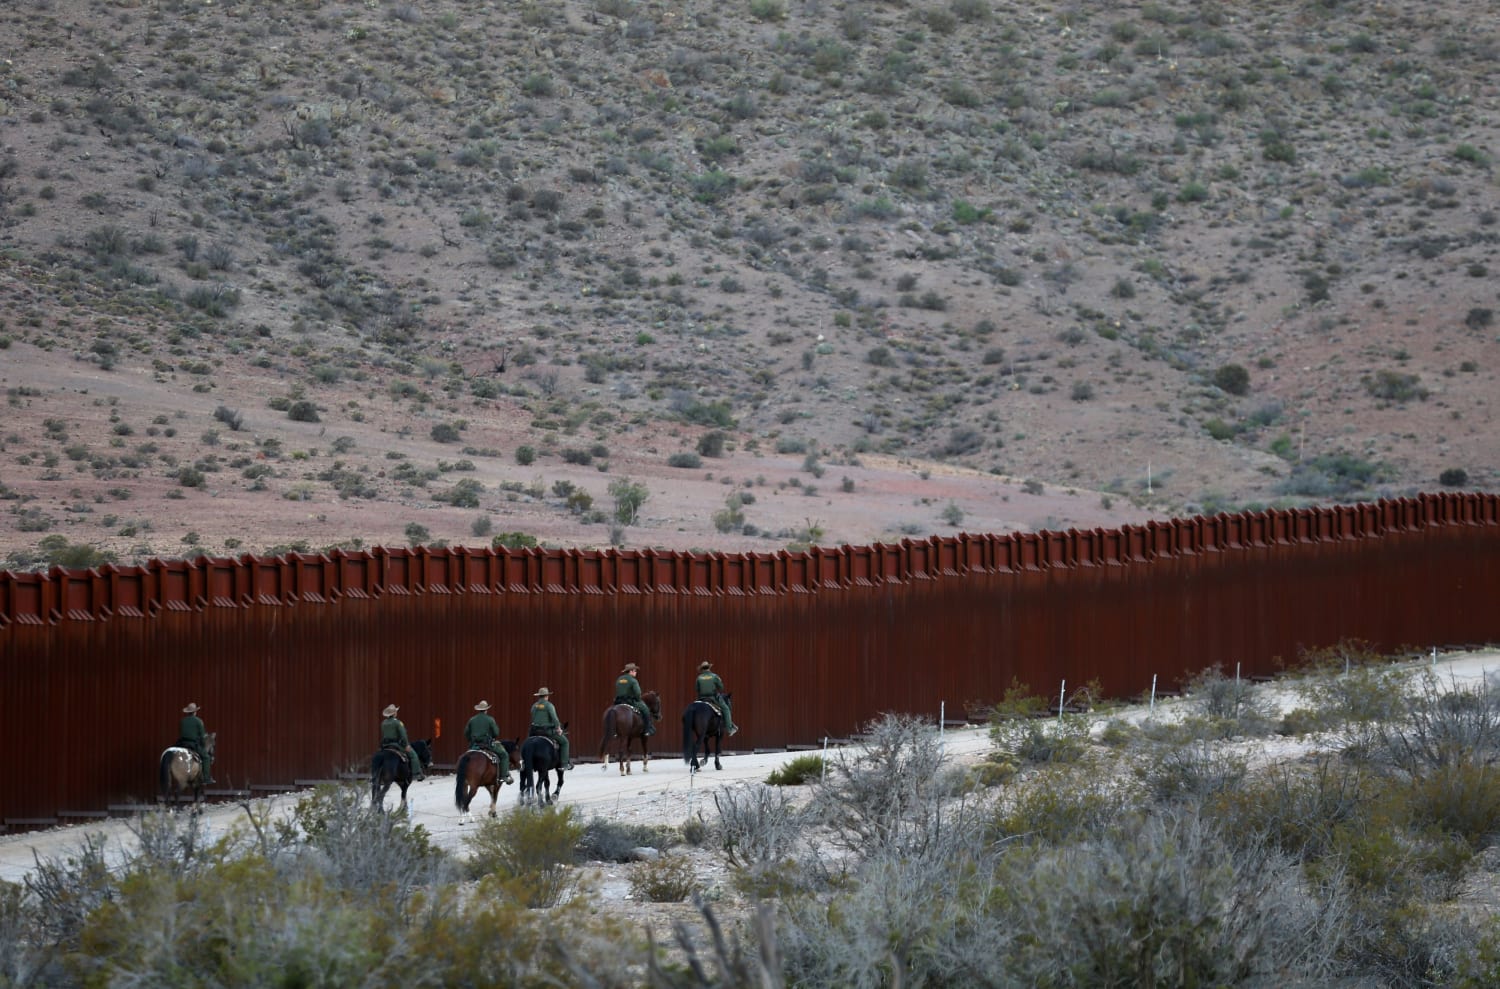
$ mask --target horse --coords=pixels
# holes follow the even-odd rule
[[[460,825],[471,819],[470,804],[481,788],[487,790],[491,798],[490,817],[495,818],[499,788],[505,782],[498,776],[498,766],[483,752],[470,749],[461,756],[455,770],[456,787],[455,792],[455,804],[460,813]],[[518,758],[516,742],[510,740],[502,740],[498,743],[503,747],[511,764],[515,764]]]
[[[521,744],[519,755],[520,778],[519,803],[523,806],[535,803],[539,806],[553,804],[554,796],[548,771],[555,771],[557,776],[557,797],[563,785],[564,771],[561,767],[561,751],[559,746],[546,736],[532,735]],[[541,789],[541,795],[539,800],[537,790],[538,785]]]
[[[705,764],[709,753],[708,749],[709,739],[713,740],[713,753],[715,770],[723,770],[720,757],[723,734],[723,719],[717,705],[705,700],[698,700],[689,705],[684,711],[682,717],[684,762],[690,764],[690,772],[699,771],[698,750],[701,745]],[[728,701],[733,695],[725,692],[724,697]]]
[[[619,766],[620,775],[631,775],[631,741],[638,739],[640,743],[643,773],[649,770],[649,739],[644,733],[645,726],[639,713],[632,704],[615,704],[606,710],[603,721],[603,735],[598,752],[603,759],[602,770],[607,771],[611,753]],[[660,720],[661,708],[659,695],[655,690],[642,694],[642,700],[656,721]]]
[[[179,802],[182,795],[191,790],[193,803],[201,802],[203,798],[203,762],[195,752],[183,746],[170,746],[163,751],[159,763],[159,783],[163,801],[174,804]],[[215,750],[216,732],[206,733],[204,744],[205,751],[211,758]]]
[[[409,761],[405,753],[394,747],[383,746],[371,759],[372,808],[384,809],[384,799],[392,783],[400,787],[400,805],[410,811],[407,799],[407,791],[412,781]],[[410,743],[424,770],[432,764],[431,739],[419,740]]]

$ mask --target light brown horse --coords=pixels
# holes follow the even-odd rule
[[[641,716],[634,706],[629,704],[615,704],[606,710],[603,721],[603,736],[599,751],[606,772],[612,755],[619,766],[620,776],[632,774],[631,757],[631,742],[638,739],[641,751],[642,772],[649,771],[649,742]],[[647,691],[642,696],[642,701],[651,713],[654,720],[659,722],[661,711],[659,694],[655,691]]]
[[[172,746],[163,751],[159,765],[159,780],[162,800],[174,804],[180,802],[181,797],[191,791],[194,804],[202,801],[204,771],[203,762],[196,753],[186,747]],[[206,734],[204,742],[205,751],[211,757],[215,749],[216,733],[212,732]]]

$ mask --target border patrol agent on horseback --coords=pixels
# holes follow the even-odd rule
[[[396,716],[399,709],[397,705],[390,704],[382,712],[384,719],[381,728],[380,744],[382,748],[387,746],[398,747],[406,756],[410,765],[411,777],[412,781],[420,781],[425,779],[421,763],[415,751],[411,746],[407,731],[402,721]]]
[[[499,728],[493,717],[487,713],[490,707],[487,700],[482,700],[473,708],[477,713],[469,719],[464,730],[464,736],[470,748],[496,756],[498,761],[497,778],[506,783],[514,783],[510,771],[508,755],[503,747],[494,744],[499,737]]]
[[[639,671],[638,665],[632,662],[626,664],[616,677],[614,704],[627,704],[633,707],[641,716],[644,726],[643,735],[648,737],[655,733],[655,727],[649,709],[643,700],[641,687],[635,674]]]
[[[699,664],[699,672],[694,683],[698,700],[713,704],[719,711],[723,719],[725,727],[724,732],[725,736],[731,736],[739,730],[733,723],[728,699],[723,696],[724,686],[722,679],[712,671],[711,663],[704,661]]]
[[[206,726],[196,713],[202,709],[195,703],[190,703],[182,709],[183,716],[180,721],[178,746],[188,749],[197,755],[202,764],[201,785],[209,785],[215,782],[212,776],[212,755],[206,751]]]
[[[560,749],[560,768],[565,771],[572,771],[569,742],[554,706],[547,698],[552,694],[547,687],[543,686],[533,695],[537,699],[531,708],[530,735],[539,735],[547,737],[557,743]]]

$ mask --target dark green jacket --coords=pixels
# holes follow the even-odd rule
[[[625,699],[631,701],[642,701],[642,691],[638,681],[634,675],[621,672],[615,682],[615,699]]]
[[[531,727],[549,728],[561,731],[562,725],[554,705],[545,698],[539,698],[531,707]]]
[[[484,712],[479,712],[469,719],[464,730],[465,739],[471,747],[492,749],[495,741],[499,738],[499,726],[492,716]]]
[[[203,721],[195,715],[186,715],[180,720],[179,743],[194,750],[202,755],[206,740],[206,730]]]
[[[382,747],[388,743],[399,742],[403,749],[409,747],[410,744],[406,728],[401,720],[395,717],[389,717],[382,722],[380,739]]]
[[[698,698],[711,698],[723,692],[724,686],[722,679],[715,673],[711,671],[703,671],[696,677],[695,684]]]

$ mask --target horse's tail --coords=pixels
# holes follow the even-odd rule
[[[612,705],[604,714],[602,735],[598,753],[602,759],[605,755],[606,749],[616,732],[615,715],[615,709]]]
[[[693,705],[689,705],[682,715],[683,733],[683,756],[685,764],[691,763],[696,745],[694,740],[693,721],[694,716]]]
[[[455,769],[456,788],[455,793],[455,805],[458,810],[463,812],[466,808],[464,799],[467,793],[466,770],[472,753],[466,752],[460,758]]]
[[[170,748],[162,753],[159,765],[159,779],[160,791],[164,797],[170,792],[171,780],[171,765],[174,755]]]

